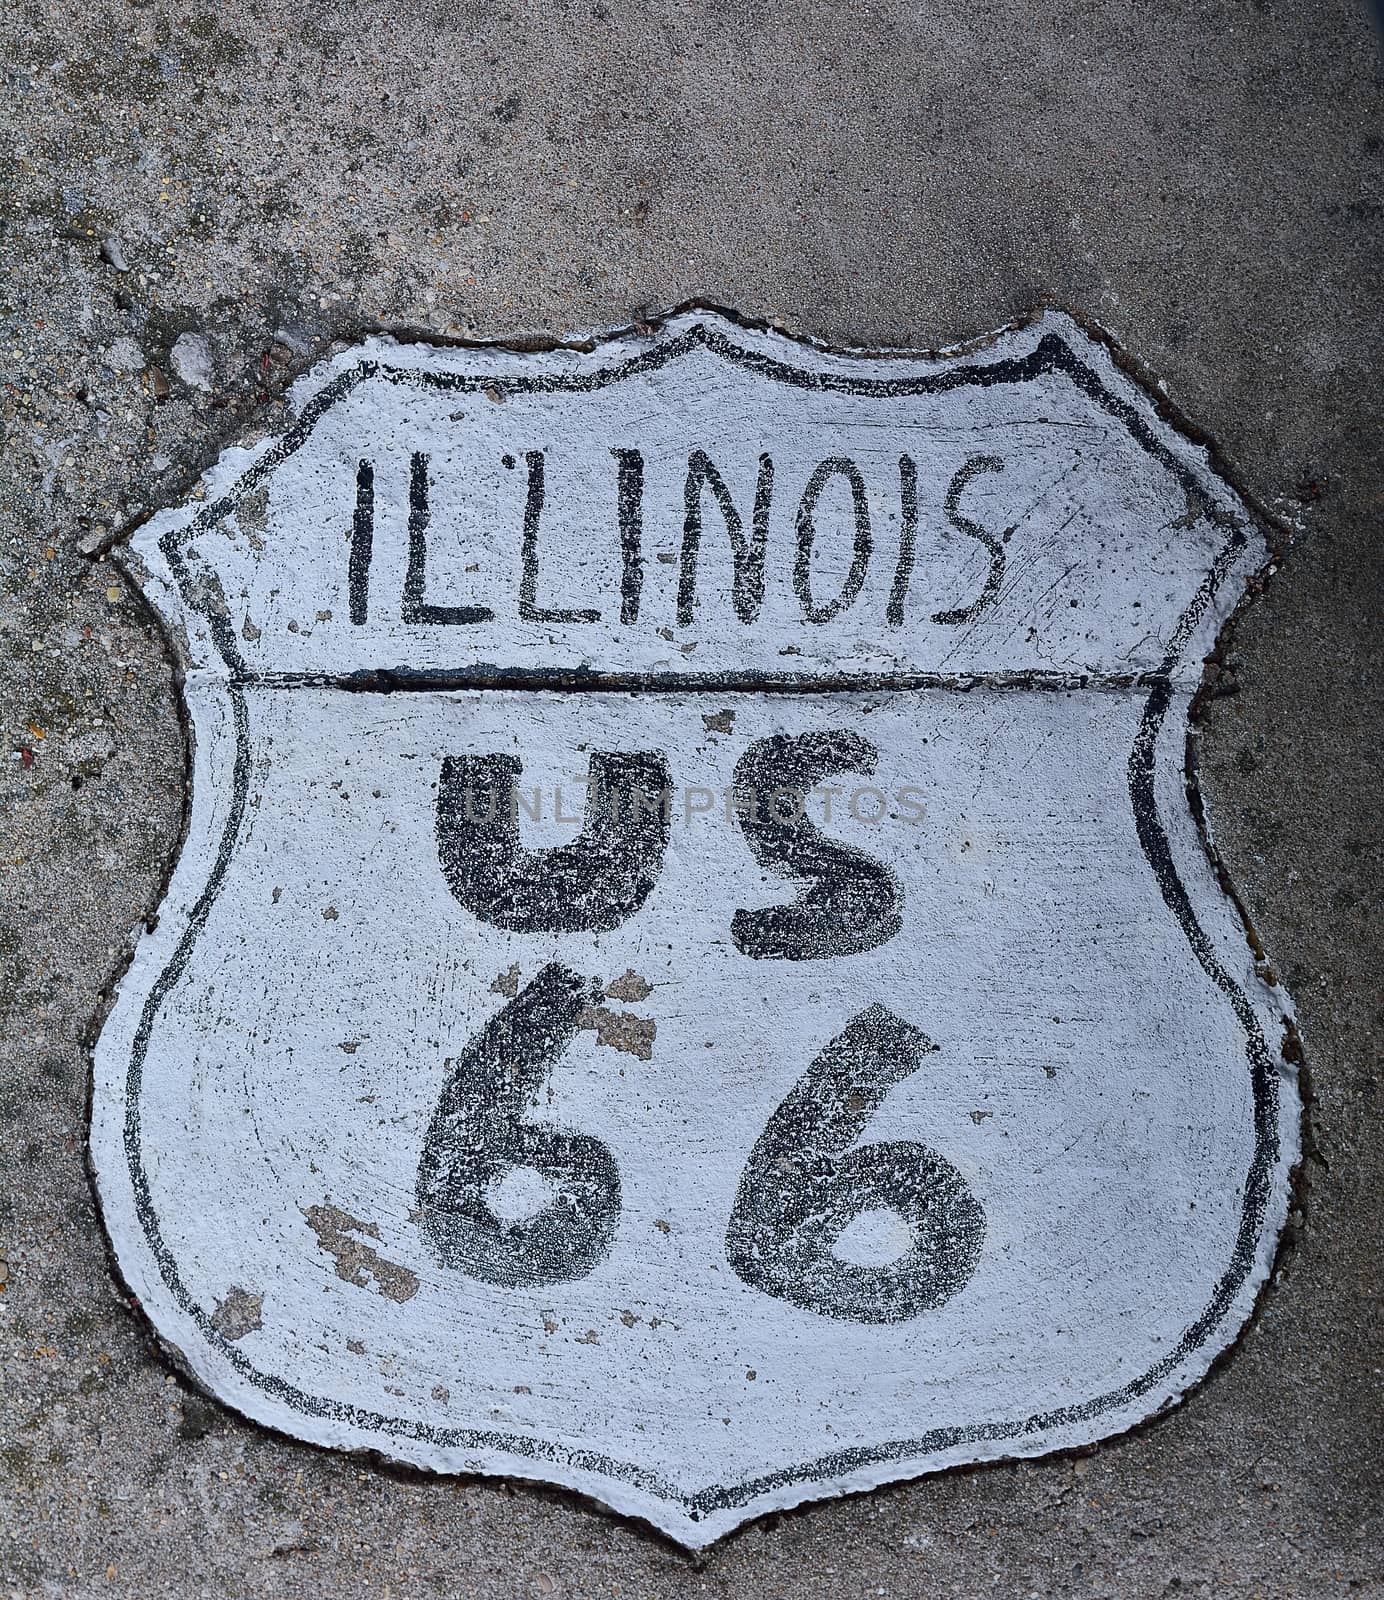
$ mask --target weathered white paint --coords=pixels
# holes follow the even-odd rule
[[[143,938],[97,1047],[92,1141],[103,1207],[122,1271],[160,1332],[215,1395],[286,1433],[451,1472],[493,1471],[566,1483],[700,1546],[761,1511],[955,1464],[1084,1444],[1128,1427],[1181,1395],[1237,1333],[1269,1268],[1296,1148],[1297,1091],[1279,1050],[1287,1002],[1259,979],[1237,914],[1218,888],[1184,794],[1185,717],[1205,653],[1267,553],[1245,507],[1095,343],[1058,315],[946,360],[828,354],[697,313],[653,334],[540,355],[371,343],[312,373],[295,393],[297,429],[221,460],[203,499],[151,522],[134,543],[149,592],[183,641],[195,748],[190,832],[154,931]],[[949,1163],[985,1219],[973,1270],[943,1304],[897,1321],[863,1321],[806,1308],[744,1280],[726,1252],[737,1186],[768,1121],[829,1041],[878,1003],[937,1045],[868,1118],[858,1146],[914,1141]],[[532,1101],[529,1119],[601,1140],[620,1172],[621,1204],[608,1254],[578,1280],[508,1288],[441,1264],[419,1225],[419,1159],[450,1063],[552,961],[604,987]],[[444,760],[513,753],[545,813],[520,829],[530,850],[572,844],[581,793],[593,752],[661,752],[674,787],[666,853],[644,904],[614,931],[508,932],[463,909],[443,876],[435,828]],[[873,774],[845,773],[828,834],[887,864],[901,888],[900,931],[865,952],[801,961],[746,956],[730,935],[733,913],[792,901],[795,885],[757,863],[723,796],[754,741],[828,731],[858,734],[879,752]],[[829,622],[807,622],[792,580],[796,506],[819,461],[854,460],[866,485],[875,548],[855,602]],[[761,453],[775,461],[762,609],[752,624],[734,614],[726,526],[706,493],[695,617],[676,623],[687,456],[700,448],[716,463],[749,528]],[[488,622],[404,621],[411,460],[428,456],[427,605],[489,607]],[[644,454],[643,581],[638,617],[621,623],[615,449]],[[532,622],[518,614],[529,451],[546,462],[536,604],[600,611],[597,622]],[[851,562],[850,496],[839,476],[819,502],[813,593],[835,594]],[[896,1209],[863,1202],[836,1256],[881,1267],[913,1238]],[[903,520],[900,455],[917,463],[917,554],[901,622],[887,620]],[[374,467],[368,606],[353,624],[348,582],[362,459]],[[553,1186],[522,1168],[491,1182],[490,1210],[513,1224],[550,1201]],[[957,517],[990,531],[1005,559],[991,603],[964,622],[932,621],[983,593],[993,554]],[[890,796],[882,821],[852,818],[848,797],[864,784]],[[946,515],[948,489],[977,454],[1003,463],[971,474]]]

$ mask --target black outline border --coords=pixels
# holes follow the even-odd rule
[[[228,620],[196,604],[180,546],[232,510],[234,501],[300,448],[323,413],[368,378],[469,393],[497,386],[508,392],[585,392],[664,366],[699,345],[735,364],[793,386],[856,395],[896,396],[1027,381],[1046,373],[1062,372],[1176,477],[1194,504],[1207,505],[1203,482],[1154,433],[1132,404],[1111,393],[1057,332],[1043,333],[1029,355],[986,362],[981,352],[962,353],[952,369],[901,378],[864,378],[829,370],[797,368],[736,344],[722,329],[700,322],[628,360],[590,372],[537,374],[531,378],[435,373],[364,361],[340,374],[307,402],[294,425],[223,495],[184,526],[164,534],[159,544],[190,611],[203,614],[230,675],[227,685],[236,739],[232,802],[210,877],[173,952],[145,998],[126,1075],[123,1143],[137,1217],[165,1285],[212,1349],[252,1387],[304,1414],[397,1439],[425,1440],[442,1448],[491,1450],[625,1483],[659,1503],[680,1507],[693,1525],[710,1513],[737,1508],[786,1485],[820,1482],[882,1463],[911,1461],[966,1444],[1015,1439],[1089,1420],[1145,1394],[1209,1339],[1254,1268],[1280,1153],[1278,1074],[1253,1004],[1218,959],[1214,944],[1198,924],[1158,811],[1155,789],[1158,741],[1173,697],[1173,674],[1189,641],[1248,540],[1236,525],[1177,624],[1159,670],[1143,680],[1151,686],[1128,762],[1128,782],[1137,835],[1163,896],[1205,973],[1229,1001],[1243,1032],[1252,1088],[1254,1141],[1234,1251],[1207,1305],[1173,1350],[1124,1388],[1017,1422],[937,1429],[914,1438],[840,1451],[732,1485],[712,1485],[689,1495],[655,1472],[590,1451],[494,1430],[433,1428],[316,1397],[257,1371],[247,1357],[216,1332],[185,1286],[158,1226],[141,1161],[139,1103],[145,1057],[158,1010],[183,971],[213,906],[241,828],[248,793],[250,754],[244,686],[250,681]],[[343,688],[403,687],[393,673],[382,682],[342,679]],[[803,691],[830,692],[848,685],[808,680]],[[556,673],[553,686],[597,687]],[[742,682],[746,692],[788,684]],[[697,692],[696,680],[676,680],[685,692]],[[851,688],[891,687],[850,679]],[[548,687],[528,677],[526,687]]]

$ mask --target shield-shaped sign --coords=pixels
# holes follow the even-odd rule
[[[1058,314],[947,356],[837,354],[697,311],[648,331],[539,351],[372,342],[329,361],[300,384],[286,432],[224,456],[203,495],[137,535],[138,574],[182,647],[194,762],[187,838],[156,925],[142,940],[97,1046],[92,1149],[119,1266],[168,1346],[224,1402],[291,1435],[449,1472],[498,1472],[569,1485],[699,1546],[762,1511],[962,1463],[1088,1444],[1167,1407],[1235,1337],[1270,1266],[1296,1149],[1297,1089],[1282,1050],[1289,1013],[1217,871],[1185,766],[1189,707],[1217,633],[1269,556],[1248,509],[1095,339]]]

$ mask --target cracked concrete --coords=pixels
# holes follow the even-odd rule
[[[3,18],[7,137],[0,152],[3,473],[0,477],[0,673],[5,681],[0,921],[3,1025],[0,1329],[7,1395],[0,1427],[0,1590],[28,1595],[763,1596],[783,1594],[1324,1597],[1380,1593],[1378,1252],[1381,963],[1379,440],[1380,77],[1367,14],[1347,3],[998,7],[789,4],[418,6],[97,3],[78,12],[40,0]],[[436,1482],[303,1448],[257,1431],[184,1387],[111,1275],[85,1174],[86,1037],[103,995],[154,900],[180,829],[183,750],[170,661],[149,616],[100,549],[143,509],[189,492],[221,443],[278,425],[284,384],[333,342],[377,325],[474,337],[564,333],[697,297],[840,344],[946,344],[1054,300],[1100,323],[1220,445],[1242,486],[1297,529],[1296,549],[1230,641],[1200,742],[1199,763],[1219,847],[1299,1008],[1312,1092],[1300,1212],[1253,1327],[1201,1391],[1166,1418],[1084,1456],[953,1474],[755,1524],[698,1561],[563,1494],[485,1481]]]

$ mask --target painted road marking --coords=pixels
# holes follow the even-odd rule
[[[699,1546],[762,1511],[960,1463],[1067,1448],[1128,1428],[1189,1388],[1240,1329],[1271,1261],[1296,1148],[1297,1087],[1281,1053],[1287,1002],[1258,976],[1238,915],[1217,884],[1186,798],[1183,743],[1203,657],[1268,554],[1248,510],[1092,338],[1058,315],[941,359],[829,353],[696,312],[648,334],[537,354],[370,342],[309,375],[284,434],[222,458],[203,498],[147,524],[132,547],[141,580],[184,648],[194,751],[190,832],[154,931],[144,936],[97,1047],[92,1143],[105,1215],[122,1271],[161,1334],[220,1399],[290,1434],[451,1472],[501,1472],[568,1484]]]

